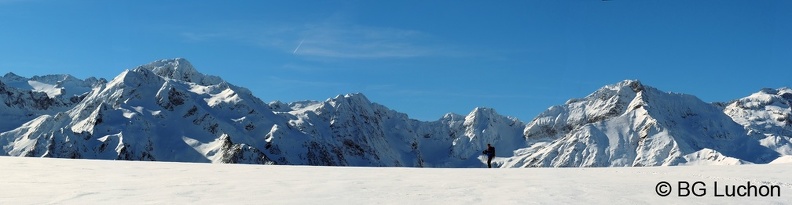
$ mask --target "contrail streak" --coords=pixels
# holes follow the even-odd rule
[[[301,41],[298,45],[293,52],[293,54],[297,54],[296,53],[303,43],[304,41],[304,39],[302,40]]]

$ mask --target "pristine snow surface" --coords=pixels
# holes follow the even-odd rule
[[[504,204],[782,204],[792,202],[792,180],[788,174],[792,164],[724,166],[703,166],[592,168],[466,169],[432,168],[383,168],[253,165],[93,160],[82,160],[18,157],[0,157],[1,174],[0,204],[236,204]],[[740,198],[714,197],[714,182],[722,184],[743,185],[748,182],[754,185],[779,185],[781,197],[756,197]],[[677,180],[702,181],[707,185],[707,195],[702,197],[678,197],[674,189],[671,196],[661,197],[655,193],[655,185],[663,180],[676,184]]]

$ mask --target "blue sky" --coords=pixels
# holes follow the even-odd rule
[[[202,73],[220,76],[233,84],[249,88],[264,101],[324,100],[339,94],[362,92],[371,100],[420,120],[434,120],[449,112],[466,114],[476,107],[490,107],[502,114],[528,121],[552,105],[563,104],[567,99],[583,97],[601,87],[627,79],[639,79],[645,84],[665,91],[693,94],[705,101],[726,101],[746,96],[764,87],[792,86],[792,1],[631,1],[625,0],[509,1],[208,1],[0,0],[0,73],[13,72],[23,76],[66,73],[82,78],[91,76],[112,78],[127,69],[159,59],[185,57]]]

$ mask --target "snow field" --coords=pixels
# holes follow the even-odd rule
[[[1,174],[0,204],[131,204],[482,204],[736,204],[782,204],[792,202],[792,182],[788,174],[792,164],[623,168],[552,168],[496,169],[325,167],[214,164],[64,159],[11,157],[0,157]],[[743,185],[747,182],[756,185],[775,185],[781,188],[781,197],[750,197],[744,198],[714,197],[713,183]],[[677,181],[706,182],[707,194],[702,197],[678,197],[676,187]],[[672,195],[665,197],[656,195],[655,188],[660,181],[667,181],[672,184]]]

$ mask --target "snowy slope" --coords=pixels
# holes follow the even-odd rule
[[[0,81],[0,115],[4,120],[0,132],[0,155],[69,158],[228,163],[278,164],[347,166],[456,167],[484,167],[481,150],[491,143],[497,148],[496,164],[500,167],[648,166],[767,163],[781,155],[790,155],[789,89],[767,90],[731,103],[706,103],[691,95],[663,92],[633,80],[606,86],[583,98],[569,100],[566,104],[552,107],[527,124],[517,119],[500,115],[492,108],[476,108],[466,115],[450,113],[435,121],[426,122],[410,119],[407,115],[370,101],[361,93],[341,95],[322,101],[278,102],[264,103],[247,89],[230,84],[219,77],[201,74],[187,60],[178,58],[157,61],[126,70],[109,82],[92,78],[81,80],[65,75],[25,78],[8,73]]]
[[[792,201],[792,183],[788,174],[792,164],[731,166],[709,166],[618,168],[552,168],[530,169],[448,169],[268,166],[83,160],[20,158],[0,157],[0,166],[5,177],[0,178],[0,204],[105,204],[111,201],[115,204],[351,204],[459,204],[786,204]],[[779,186],[780,197],[716,197],[715,186],[718,182],[718,193],[725,194],[725,185],[744,185],[748,182],[755,186]],[[671,190],[671,196],[661,197],[655,193],[656,184],[665,180],[675,188],[679,180],[691,182],[700,181],[705,183],[706,197],[678,197],[676,188]]]

